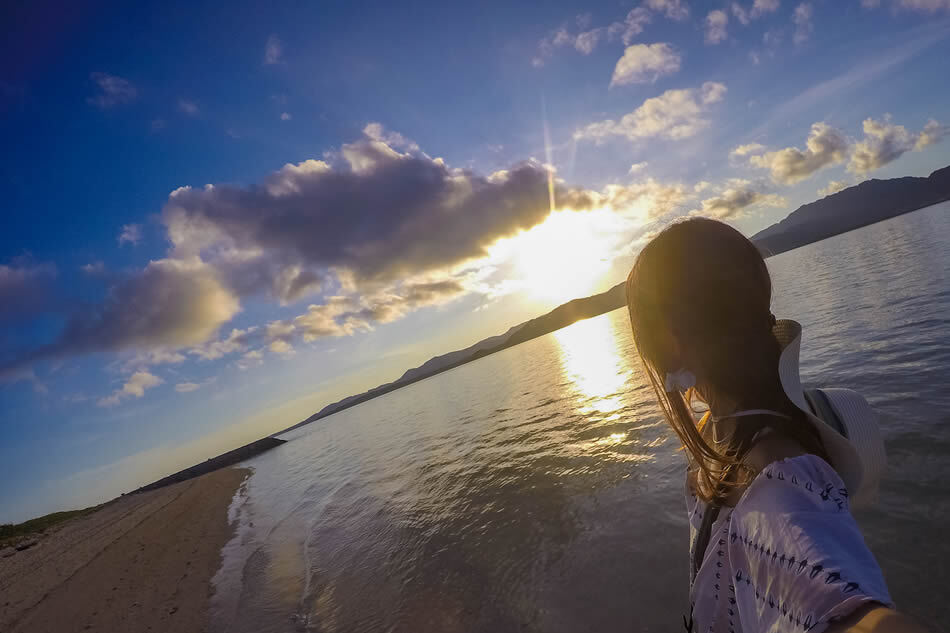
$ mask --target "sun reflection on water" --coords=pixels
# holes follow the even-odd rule
[[[608,413],[617,412],[623,405],[621,392],[631,373],[631,369],[627,361],[620,352],[617,337],[610,320],[603,318],[594,318],[578,322],[555,332],[554,336],[559,345],[562,369],[577,394],[578,412],[584,414],[593,412]]]

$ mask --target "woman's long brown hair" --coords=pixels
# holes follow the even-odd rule
[[[771,281],[764,259],[754,244],[733,228],[721,222],[703,218],[692,218],[668,226],[644,247],[628,277],[626,287],[628,308],[636,347],[667,420],[680,439],[690,461],[689,484],[694,494],[707,503],[723,504],[733,488],[746,484],[755,473],[742,463],[758,431],[767,426],[800,444],[806,451],[826,457],[816,431],[784,392],[777,372],[781,347],[772,332]],[[669,339],[671,334],[697,366],[686,367],[702,378],[704,389],[742,409],[768,409],[784,413],[789,419],[772,416],[752,416],[739,419],[735,432],[720,445],[707,442],[683,392],[665,392],[663,375],[680,369],[671,355]]]

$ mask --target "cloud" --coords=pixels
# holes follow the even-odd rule
[[[120,246],[121,245],[127,242],[136,245],[142,240],[142,227],[138,224],[133,223],[131,224],[123,225],[117,240]]]
[[[646,25],[652,20],[650,12],[645,7],[637,7],[628,12],[623,21],[614,22],[607,27],[607,31],[608,39],[612,40],[619,36],[624,45],[630,45],[634,38],[638,35],[642,33]]]
[[[292,356],[296,353],[293,347],[287,342],[283,340],[276,340],[271,342],[268,347],[271,352],[278,355],[286,357]]]
[[[383,143],[392,148],[409,150],[414,152],[420,149],[416,143],[397,132],[386,130],[380,122],[370,122],[363,128],[363,134],[371,140]]]
[[[727,39],[727,34],[728,16],[723,10],[713,10],[707,15],[705,23],[705,42],[708,44],[717,44]]]
[[[934,13],[946,9],[950,10],[950,0],[891,0],[891,3],[894,8],[914,10],[927,13]],[[881,4],[881,0],[861,0],[862,7],[869,8],[878,8]]]
[[[291,120],[292,119],[292,115],[290,113],[286,112],[282,112],[280,116],[280,120],[285,121]]]
[[[667,43],[655,43],[650,45],[640,44],[628,46],[623,55],[616,64],[611,81],[610,86],[625,85],[633,83],[642,83],[656,81],[659,77],[677,72],[680,68],[681,56]]]
[[[821,168],[843,162],[848,153],[848,141],[842,132],[822,122],[813,124],[804,150],[793,147],[750,157],[750,162],[753,166],[769,170],[774,181],[783,184],[793,184],[805,179]]]
[[[160,378],[144,370],[133,373],[122,387],[109,396],[101,398],[97,403],[99,407],[109,407],[117,405],[122,400],[130,397],[139,398],[143,397],[146,390],[164,383],[164,381]]]
[[[608,213],[632,226],[641,218],[660,217],[694,194],[685,187],[648,181],[594,191],[566,185],[541,163],[526,161],[487,175],[451,166],[414,148],[402,153],[380,139],[411,148],[416,144],[376,124],[367,127],[363,138],[314,159],[284,166],[255,184],[240,186],[231,184],[176,188],[169,196],[160,216],[171,247],[164,258],[113,279],[104,300],[76,307],[52,341],[21,353],[0,355],[3,372],[9,373],[39,360],[100,352],[126,354],[123,367],[141,369],[161,363],[182,362],[183,357],[212,360],[234,355],[236,367],[246,369],[260,363],[268,353],[287,353],[302,343],[365,332],[427,307],[437,307],[472,292],[491,292],[495,244],[541,224],[551,213],[548,184],[553,180],[556,203],[561,213]],[[262,295],[289,304],[309,296],[308,307],[281,321],[223,329],[240,311],[242,299]],[[720,99],[724,87],[708,85],[689,94],[699,104]],[[124,396],[114,394],[106,397],[108,404]]]
[[[631,165],[630,169],[628,170],[628,174],[633,174],[638,173],[642,171],[647,168],[648,164],[647,162],[640,162]]]
[[[637,109],[625,115],[618,122],[611,119],[590,124],[574,133],[574,138],[602,142],[610,137],[619,136],[634,142],[653,137],[679,140],[693,136],[710,125],[706,115],[709,106],[722,100],[726,92],[725,84],[713,82],[705,82],[700,90],[685,89],[669,90],[659,96],[648,99]]]
[[[818,190],[818,195],[824,197],[838,192],[846,188],[851,186],[851,182],[831,180],[825,187]]]
[[[116,284],[101,305],[85,308],[71,317],[59,337],[52,343],[37,349],[8,367],[17,367],[39,359],[61,357],[85,353],[117,351],[128,349],[150,350],[157,348],[175,349],[202,343],[239,311],[239,300],[222,286],[212,269],[196,258],[178,260],[166,259],[151,262],[141,271]]]
[[[126,79],[113,75],[101,72],[92,72],[89,77],[99,89],[99,93],[88,98],[87,102],[102,109],[106,109],[119,105],[130,103],[136,99],[137,91],[134,85]]]
[[[242,371],[258,366],[260,366],[263,362],[263,355],[261,351],[257,350],[253,350],[244,354],[241,359],[234,364]]]
[[[563,48],[573,48],[583,55],[590,55],[602,40],[615,38],[616,33],[612,27],[600,27],[582,31],[575,34],[569,31],[565,24],[557,29],[553,31],[539,41],[535,57],[531,60],[533,66],[540,67],[553,55],[556,49]],[[584,28],[589,24],[589,15],[577,17],[577,23]]]
[[[179,393],[188,393],[193,392],[205,386],[212,384],[216,381],[216,377],[213,376],[199,383],[188,381],[182,382],[175,384],[175,391]]]
[[[751,17],[748,11],[737,2],[732,2],[730,9],[732,13],[736,18],[742,25],[747,25],[751,22]]]
[[[754,19],[768,13],[776,12],[780,4],[779,0],[754,0],[753,6],[750,12],[750,16]]]
[[[28,319],[52,306],[52,282],[58,273],[53,263],[37,263],[27,256],[13,259],[8,265],[0,264],[0,323],[7,323],[24,319]]]
[[[915,150],[921,150],[930,145],[938,143],[950,134],[950,126],[946,126],[939,123],[935,120],[931,119],[924,127],[922,131],[918,136]]]
[[[787,201],[780,196],[773,194],[766,194],[757,190],[750,181],[739,179],[732,179],[716,196],[703,200],[701,204],[701,209],[694,212],[696,214],[723,220],[731,220],[741,218],[747,209],[756,206],[763,206],[782,207],[787,205]]]
[[[765,146],[759,143],[750,143],[748,144],[740,145],[731,151],[730,156],[735,157],[743,157],[749,155],[762,153],[766,148]]]
[[[92,276],[99,276],[105,274],[106,270],[104,263],[101,261],[95,261],[82,265],[80,268],[83,273]]]
[[[255,325],[244,329],[233,328],[229,334],[225,338],[204,343],[191,348],[190,353],[195,355],[204,360],[214,360],[233,353],[243,351],[247,349],[254,339],[254,334],[258,329]]]
[[[367,139],[345,146],[331,158],[335,164],[314,160],[285,165],[259,185],[247,187],[225,185],[178,189],[170,195],[162,214],[176,257],[199,256],[210,263],[241,297],[268,289],[282,300],[293,300],[288,288],[273,286],[286,270],[293,272],[291,286],[326,284],[344,274],[364,291],[418,275],[442,272],[466,261],[487,256],[487,247],[498,239],[541,223],[549,214],[548,169],[530,160],[486,177],[469,170],[448,167],[443,161],[422,155],[399,153],[381,141]],[[578,210],[590,209],[593,199],[586,191],[558,186],[558,199]]]
[[[178,107],[179,111],[188,116],[197,116],[200,111],[198,105],[193,101],[182,98],[178,99]]]
[[[279,63],[281,60],[283,49],[281,40],[275,35],[270,35],[266,43],[265,47],[263,63],[266,65],[271,65]]]
[[[565,24],[551,32],[539,41],[535,55],[532,59],[532,66],[542,67],[558,48],[572,48],[584,55],[590,55],[602,41],[614,41],[619,37],[625,46],[629,46],[651,21],[653,12],[664,14],[667,18],[679,21],[689,17],[689,9],[683,0],[645,0],[641,6],[636,7],[629,11],[622,21],[615,21],[605,27],[590,28],[590,14],[577,15],[576,22],[581,31],[575,33]]]
[[[310,305],[305,313],[295,318],[292,325],[294,333],[302,337],[305,342],[311,342],[321,338],[348,336],[360,332],[372,330],[375,324],[392,322],[415,310],[447,302],[467,292],[466,287],[456,280],[447,279],[434,281],[414,282],[382,292],[361,297],[345,296],[330,297],[321,305]],[[286,327],[286,323],[272,324],[271,328]]]
[[[689,10],[687,5],[681,0],[646,0],[644,4],[654,11],[662,13],[668,18],[679,21],[686,19],[689,15]]]
[[[796,7],[793,14],[793,21],[796,26],[793,38],[794,43],[800,45],[809,39],[815,27],[812,22],[813,8],[811,4],[807,2],[803,2]]]
[[[603,204],[612,209],[615,214],[636,219],[639,224],[648,223],[672,213],[693,198],[694,190],[678,183],[662,183],[651,178],[644,181],[624,186],[618,185],[608,185],[603,194]]]
[[[919,150],[931,144],[938,142],[947,135],[948,129],[932,119],[920,133],[912,133],[903,126],[892,124],[887,114],[882,122],[869,118],[865,119],[863,123],[864,139],[855,144],[847,170],[853,173],[863,175],[886,165],[910,151]]]

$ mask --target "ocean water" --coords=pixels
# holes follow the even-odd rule
[[[215,579],[214,620],[216,630],[241,632],[328,631],[546,631],[678,631],[687,591],[687,527],[683,494],[683,456],[661,418],[640,369],[623,309],[586,321],[412,385],[291,432],[286,444],[247,462],[255,470],[231,508],[238,529]],[[928,622],[941,623],[950,575],[950,387],[950,204],[945,203],[770,258],[776,294],[773,311],[780,318],[795,318],[804,324],[802,374],[806,386],[842,386],[859,390],[879,410],[890,462],[877,507],[857,515],[869,545],[881,564],[898,606]]]

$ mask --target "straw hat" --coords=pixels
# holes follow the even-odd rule
[[[773,332],[782,347],[779,363],[780,380],[789,399],[804,412],[817,430],[835,469],[847,487],[850,506],[854,508],[871,505],[876,499],[880,479],[886,467],[886,454],[877,421],[877,414],[859,393],[845,389],[821,389],[838,420],[826,421],[816,416],[809,404],[801,385],[799,363],[802,328],[800,324],[791,320],[778,320],[773,327]],[[842,424],[840,430],[831,425],[838,421]]]

